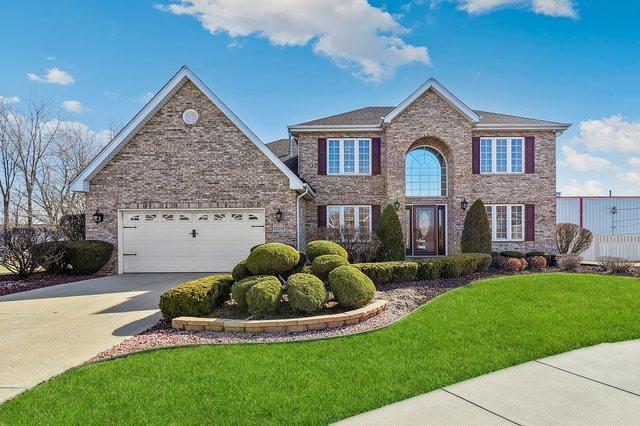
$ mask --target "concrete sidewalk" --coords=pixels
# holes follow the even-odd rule
[[[456,384],[341,421],[340,425],[415,425],[436,424],[440,425],[467,424],[524,424],[528,425],[567,424],[597,424],[640,425],[640,340],[598,345],[538,360],[485,375]]]
[[[106,277],[64,284],[0,297],[0,402],[72,367],[83,363],[93,356],[154,325],[160,317],[158,307],[159,297],[162,292],[186,280],[204,274],[132,274]]]

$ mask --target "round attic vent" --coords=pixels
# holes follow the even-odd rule
[[[196,123],[199,117],[198,112],[194,109],[188,109],[183,112],[182,117],[183,122],[188,125],[191,125]]]

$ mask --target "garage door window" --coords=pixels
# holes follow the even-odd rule
[[[222,213],[215,213],[213,217],[213,220],[216,221],[221,221],[225,220],[226,216],[226,214]]]
[[[190,216],[185,214],[180,214],[179,216],[179,220],[182,222],[186,222],[190,221]]]
[[[232,220],[238,221],[241,221],[243,218],[243,214],[241,213],[233,213],[231,214]]]
[[[209,220],[209,215],[207,214],[198,214],[197,219],[198,222],[208,222]]]
[[[129,217],[130,222],[131,221],[136,221],[134,222],[140,221],[140,215],[138,214],[136,214]]]
[[[164,213],[162,216],[163,221],[173,221],[175,217],[174,214],[170,213]]]
[[[156,221],[157,219],[157,214],[146,214],[145,217],[145,221],[150,222]]]

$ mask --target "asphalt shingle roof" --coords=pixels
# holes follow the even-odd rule
[[[379,125],[381,118],[391,112],[395,107],[393,106],[377,106],[373,107],[365,107],[342,113],[301,123],[294,126],[303,126],[320,125],[327,126],[334,125],[339,126],[354,125],[358,126],[363,125]],[[560,126],[565,124],[537,119],[497,113],[477,110],[473,110],[480,116],[480,124],[515,125]]]
[[[280,160],[284,161],[298,154],[297,144],[294,141],[292,144],[292,154],[288,156],[288,149],[289,139],[283,138],[267,143],[266,145]]]

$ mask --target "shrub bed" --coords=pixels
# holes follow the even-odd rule
[[[416,280],[418,274],[419,266],[417,263],[404,261],[390,261],[392,262],[366,263],[354,264],[354,266],[366,275],[377,285],[393,282],[406,282]]]
[[[220,302],[221,296],[226,292],[225,288],[230,288],[232,280],[231,275],[213,275],[194,280],[185,282],[163,293],[160,297],[159,307],[164,317],[169,320],[181,316],[205,316],[211,314],[213,308],[215,303]]]

